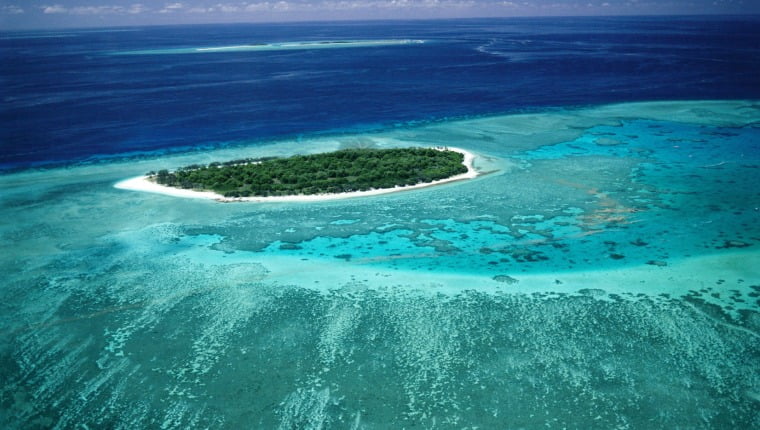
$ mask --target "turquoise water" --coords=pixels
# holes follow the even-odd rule
[[[760,108],[752,101],[632,104],[445,122],[382,132],[283,142],[152,159],[8,174],[0,177],[0,268],[4,274],[0,290],[0,422],[7,428],[539,428],[749,428],[760,426],[760,302],[760,222]],[[220,203],[114,189],[115,182],[153,170],[215,160],[323,151],[355,146],[449,145],[477,153],[476,167],[486,173],[474,180],[402,193],[318,203]]]

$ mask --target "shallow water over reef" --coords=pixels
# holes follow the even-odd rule
[[[0,175],[0,271],[0,423],[7,428],[191,428],[751,428],[760,426],[760,302],[760,223],[760,108],[752,101],[641,103],[447,122],[375,133],[284,142],[129,162]],[[391,195],[316,203],[245,204],[185,199],[113,189],[114,182],[155,169],[248,156],[283,155],[358,146],[394,147],[414,145],[459,146],[477,154],[476,167],[488,173],[474,180]]]

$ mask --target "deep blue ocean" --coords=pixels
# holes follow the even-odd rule
[[[481,19],[477,20],[186,26],[0,33],[0,169],[83,162],[111,157],[222,146],[323,133],[345,133],[456,118],[632,101],[760,98],[760,17],[745,17],[632,17]],[[421,40],[425,43],[356,48],[160,54],[161,50],[233,46],[290,41],[390,40]],[[154,55],[114,55],[135,50],[160,52]]]

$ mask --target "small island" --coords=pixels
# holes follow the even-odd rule
[[[314,200],[379,194],[438,184],[455,180],[471,178],[477,175],[472,165],[473,155],[461,149],[437,148],[404,148],[382,149],[357,148],[317,154],[292,156],[287,158],[246,159],[205,165],[191,165],[173,171],[163,170],[119,183],[117,188],[155,192],[185,197],[214,198],[221,201]]]

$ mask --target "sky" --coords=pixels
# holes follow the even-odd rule
[[[31,28],[95,27],[211,23],[389,19],[428,19],[482,17],[566,16],[626,15],[739,14],[760,14],[760,1],[754,0],[251,0],[247,1],[225,0],[138,1],[132,0],[0,0],[0,31]]]

